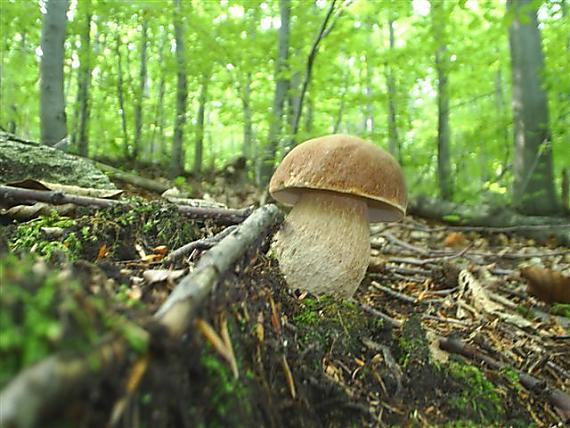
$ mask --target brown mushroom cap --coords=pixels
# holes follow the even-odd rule
[[[369,222],[400,220],[405,214],[407,203],[407,193],[403,175],[399,164],[390,154],[373,144],[357,137],[339,134],[325,136],[309,140],[299,145],[287,154],[275,172],[270,182],[270,193],[278,201],[288,205],[294,205],[299,198],[300,194],[309,190],[321,190],[342,193],[362,198],[367,202]]]

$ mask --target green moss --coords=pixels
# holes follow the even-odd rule
[[[399,361],[401,365],[405,368],[413,361],[422,364],[431,364],[429,345],[422,327],[420,319],[418,316],[413,316],[403,325],[402,334],[400,338],[399,343],[402,352],[401,353]]]
[[[18,226],[15,234],[9,242],[9,248],[15,253],[32,252],[49,259],[55,252],[60,251],[64,253],[68,259],[73,260],[77,258],[82,249],[82,245],[75,233],[67,231],[76,225],[76,221],[65,217],[60,217],[54,210],[50,215],[42,216],[38,218],[22,224]],[[55,228],[62,229],[62,232],[58,238],[52,238],[45,232],[45,228]]]
[[[69,324],[87,316],[84,310],[72,305],[74,295],[79,289],[79,285],[68,279],[63,279],[56,273],[50,273],[44,264],[36,262],[30,257],[20,260],[12,254],[0,259],[0,282],[1,286],[0,299],[0,354],[0,386],[4,385],[7,381],[23,368],[39,360],[64,345],[66,349],[83,349],[90,343],[94,332],[92,324],[86,323],[81,334],[68,334]]]
[[[0,258],[0,366],[0,389],[21,370],[55,352],[82,352],[90,350],[108,331],[113,331],[123,336],[135,351],[145,352],[148,342],[148,336],[142,329],[129,322],[125,318],[110,311],[108,303],[100,298],[86,294],[81,285],[59,272],[51,272],[43,261],[34,259],[30,256],[20,259],[12,254]]]
[[[551,308],[551,313],[555,315],[564,316],[562,317],[570,318],[570,304],[566,304],[558,303],[557,304],[553,304]]]
[[[358,306],[351,302],[326,296],[319,297],[307,297],[300,302],[291,316],[291,321],[298,329],[301,341],[306,345],[316,343],[322,348],[326,348],[334,339],[338,345],[349,352],[355,351],[360,346],[359,337],[366,332],[381,327],[381,323],[376,319],[366,316]]]
[[[463,388],[460,392],[450,397],[450,404],[457,411],[464,415],[477,424],[487,426],[494,426],[504,419],[504,412],[501,398],[492,382],[487,379],[480,369],[472,365],[456,361],[452,361],[448,366],[449,373],[456,379]],[[458,425],[461,426],[470,426],[468,425]]]

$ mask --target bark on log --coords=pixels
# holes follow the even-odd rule
[[[79,391],[87,387],[92,376],[101,374],[123,362],[129,351],[129,346],[123,337],[115,337],[104,342],[91,352],[81,355],[70,356],[62,353],[47,358],[24,370],[0,392],[0,427],[27,428],[37,426],[46,414],[61,412],[67,401]],[[217,282],[248,250],[255,248],[255,244],[266,237],[282,219],[282,214],[276,206],[268,205],[258,209],[232,233],[204,255],[193,272],[184,278],[155,315],[159,323],[166,328],[174,338],[188,329],[194,313]],[[142,339],[148,343],[151,336],[141,329]]]
[[[31,202],[43,202],[55,205],[72,204],[80,206],[87,206],[103,208],[110,208],[114,206],[121,205],[128,206],[128,202],[116,200],[82,196],[72,195],[61,192],[36,190],[7,186],[0,186],[0,207],[4,208],[8,208],[19,204]],[[201,220],[210,219],[220,224],[233,224],[241,222],[253,212],[251,207],[242,209],[210,208],[183,206],[177,206],[179,212],[191,219]]]
[[[570,246],[570,219],[562,217],[523,216],[506,207],[493,207],[488,205],[468,206],[421,196],[411,200],[408,209],[409,213],[420,217],[442,221],[456,225],[482,226],[491,228],[518,227],[517,233],[541,241],[545,241],[553,237],[562,245]],[[528,226],[527,230],[520,226]],[[535,227],[540,225],[540,229]]]
[[[99,162],[93,162],[97,168],[106,173],[109,177],[144,189],[153,192],[161,194],[170,188],[170,185],[159,182],[159,181],[146,178],[130,173],[125,172],[103,163]]]

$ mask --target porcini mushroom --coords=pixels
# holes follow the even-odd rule
[[[280,267],[289,287],[308,290],[315,294],[327,294],[342,297],[351,297],[363,279],[370,260],[369,222],[381,222],[398,221],[405,215],[407,196],[403,174],[397,161],[388,153],[370,142],[348,135],[330,135],[313,139],[300,144],[287,154],[276,170],[270,182],[270,193],[278,202],[294,206],[276,236],[274,247]]]

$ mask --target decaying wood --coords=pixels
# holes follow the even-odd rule
[[[172,186],[160,182],[156,180],[150,179],[133,174],[125,172],[103,163],[99,162],[94,162],[95,166],[112,178],[144,189],[156,193],[161,194],[170,188]]]
[[[471,207],[426,197],[419,197],[410,201],[408,209],[409,213],[425,218],[444,221],[451,216],[457,216],[459,221],[463,225],[497,228],[508,228],[525,236],[544,241],[553,236],[563,245],[570,245],[570,230],[568,218],[560,217],[553,217],[523,216],[505,207],[500,209],[491,206],[481,205]],[[531,226],[540,226],[535,229]]]
[[[0,206],[5,207],[10,207],[22,203],[43,202],[55,205],[72,204],[79,206],[83,206],[103,208],[109,208],[120,205],[129,206],[129,202],[123,201],[90,197],[73,195],[61,192],[35,190],[6,186],[0,186]],[[191,207],[189,206],[177,206],[177,209],[184,215],[190,218],[199,220],[210,219],[221,224],[234,224],[242,221],[251,214],[253,208],[235,209]]]
[[[565,422],[570,422],[570,396],[566,393],[559,389],[550,387],[542,380],[518,370],[519,381],[528,390],[547,399],[550,403],[558,409]],[[457,338],[440,338],[439,341],[440,348],[448,352],[464,356],[469,359],[482,362],[494,370],[501,370],[507,368],[511,366],[502,363],[486,355],[479,352],[475,347],[465,343]]]
[[[67,355],[62,353],[51,356],[22,371],[0,393],[0,427],[13,427],[24,428],[37,426],[38,421],[48,413],[57,413],[66,401],[88,385],[92,376],[98,375],[118,366],[128,354],[130,348],[124,338],[115,336],[106,340],[90,352],[80,355]],[[226,272],[249,250],[254,249],[256,243],[265,238],[282,218],[281,212],[273,204],[258,209],[235,230],[217,245],[203,255],[194,271],[184,278],[155,315],[159,322],[175,337],[189,329],[193,314],[221,277]],[[141,329],[140,339],[147,344],[150,340],[150,335]]]

